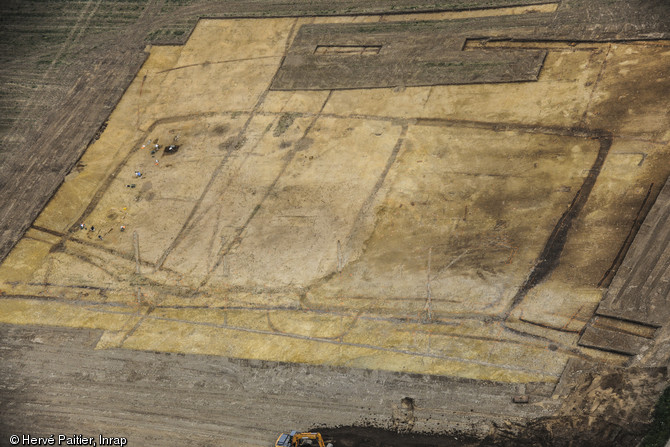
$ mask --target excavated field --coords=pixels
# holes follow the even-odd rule
[[[633,362],[652,348],[665,320],[620,313],[627,303],[598,308],[619,271],[639,229],[660,223],[642,223],[660,196],[651,216],[664,215],[670,166],[670,77],[670,38],[661,27],[646,30],[604,21],[601,39],[571,23],[579,1],[525,6],[514,3],[501,9],[394,15],[201,19],[184,45],[155,45],[105,124],[29,229],[0,264],[0,331],[2,335],[2,446],[13,433],[127,436],[130,445],[270,445],[281,431],[325,427],[341,445],[479,445],[504,444],[540,418],[604,411],[608,406],[577,410],[576,391],[605,400],[598,380],[583,375],[594,364],[604,377],[636,365],[637,376],[618,379],[643,416],[631,432],[606,428],[601,442],[638,441],[654,400],[667,383],[666,364]],[[547,17],[558,17],[555,35],[536,28]],[[664,266],[667,239],[660,239],[654,265]],[[612,411],[597,418],[619,424],[625,417]],[[480,29],[493,29],[494,40],[482,38]],[[399,439],[377,429],[407,433]],[[653,298],[661,309],[666,298],[658,293]],[[163,149],[172,143],[180,147],[174,154]]]

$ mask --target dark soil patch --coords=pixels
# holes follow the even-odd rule
[[[457,447],[480,446],[480,440],[473,438],[469,438],[459,435],[452,435],[446,434],[438,435],[407,433],[400,433],[393,431],[369,427],[338,427],[336,428],[321,428],[310,430],[322,433],[324,440],[326,439],[334,441],[335,447]]]
[[[280,118],[273,132],[273,136],[278,137],[282,135],[291,125],[294,121],[295,117],[293,114],[288,113],[284,113]]]
[[[645,437],[640,447],[663,447],[670,438],[670,387],[667,387],[657,402],[654,412],[654,420],[649,432]]]

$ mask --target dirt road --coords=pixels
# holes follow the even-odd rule
[[[547,414],[552,406],[512,404],[511,396],[516,390],[516,385],[489,383],[424,376],[418,381],[415,375],[348,369],[234,360],[211,356],[166,354],[125,350],[94,350],[100,331],[2,325],[0,329],[0,434],[0,446],[9,446],[9,435],[54,436],[79,434],[97,439],[99,435],[128,438],[128,446],[226,446],[235,447],[268,446],[283,431],[316,427],[350,426],[367,422],[397,430],[420,426],[431,419],[441,419],[444,433],[466,428],[485,435],[489,427],[487,421],[524,420],[538,414]],[[460,445],[460,439],[449,437],[394,437],[380,430],[331,429],[328,433],[342,439],[341,446],[377,445],[395,446],[390,440],[413,442],[402,446]],[[544,390],[538,389],[530,398],[537,402],[547,397],[536,394]],[[497,416],[491,414],[502,407],[506,409]],[[412,402],[411,408],[405,404],[409,395]],[[374,440],[372,444],[361,444],[365,439]]]

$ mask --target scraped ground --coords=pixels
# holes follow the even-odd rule
[[[0,323],[81,327],[105,330],[96,348],[125,348],[443,375],[508,382],[556,382],[570,357],[593,358],[621,365],[628,357],[576,346],[579,333],[591,317],[605,290],[603,282],[643,205],[656,194],[670,173],[668,106],[662,93],[669,91],[670,42],[598,44],[526,44],[549,50],[537,82],[327,91],[272,91],[268,89],[300,24],[318,22],[379,21],[379,15],[342,18],[201,20],[185,46],[156,46],[112,115],[103,134],[88,150],[29,231],[0,267]],[[589,177],[596,182],[571,227],[551,271],[519,296],[562,216],[572,206]],[[181,145],[176,154],[152,153],[149,142]]]

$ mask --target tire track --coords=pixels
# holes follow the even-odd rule
[[[76,21],[64,43],[60,47],[58,51],[51,61],[47,69],[40,79],[39,84],[44,84],[46,80],[51,74],[57,62],[65,51],[75,43],[83,31],[83,29],[88,23],[100,4],[101,0],[97,0],[95,7],[89,12],[93,0],[89,0],[82,9]],[[18,126],[22,125],[26,119],[26,115],[30,115],[34,114],[33,105],[40,92],[34,91],[27,103],[21,109],[19,116],[14,123],[3,139],[3,146],[6,145],[9,139],[16,131]]]

